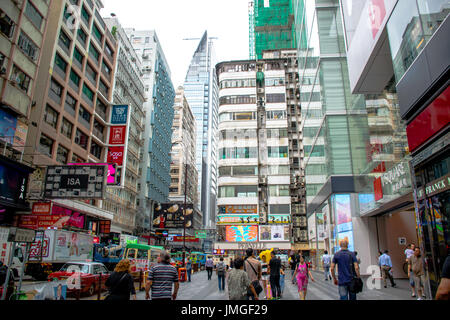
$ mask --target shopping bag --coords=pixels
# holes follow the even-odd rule
[[[267,300],[272,299],[272,294],[270,284],[267,284],[267,293],[266,298]]]

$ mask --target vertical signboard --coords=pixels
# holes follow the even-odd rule
[[[129,124],[130,112],[131,110],[128,105],[113,105],[112,108],[110,120],[111,125],[108,131],[108,138],[109,146],[107,151],[106,162],[116,164],[117,171],[121,173],[119,179],[117,186],[124,186],[125,177],[127,154],[129,131]]]

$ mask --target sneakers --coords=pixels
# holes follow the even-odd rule
[[[418,300],[425,300],[421,297],[420,297],[418,298],[416,299]]]
[[[415,298],[416,297],[415,293],[412,293],[411,297]]]

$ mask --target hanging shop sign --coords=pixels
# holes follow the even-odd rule
[[[259,221],[259,216],[257,215],[251,215],[245,214],[247,215],[239,214],[227,214],[223,215],[218,215],[217,218],[217,224],[257,224]]]
[[[0,202],[6,206],[15,206],[28,207],[25,199],[26,197],[26,191],[28,182],[28,178],[31,171],[21,170],[22,165],[20,167],[13,164],[6,160],[4,162],[0,160]]]
[[[186,204],[186,210],[184,210],[184,204],[170,203],[162,204],[155,208],[154,214],[153,227],[160,229],[179,229],[184,227],[189,229],[193,227],[193,220],[194,212],[192,204]]]
[[[420,188],[417,193],[417,198],[421,199],[425,197],[430,197],[447,190],[450,189],[450,174],[443,177],[441,178],[433,181],[425,186],[425,188]]]
[[[174,236],[172,241],[175,242],[181,242],[186,241],[184,242],[198,243],[199,241],[199,239],[194,236],[186,236],[184,241],[183,239],[185,238],[182,236]]]
[[[35,215],[50,214],[51,212],[51,202],[34,202],[32,206],[32,214]]]
[[[129,125],[131,108],[127,105],[113,105],[110,120],[111,125],[108,130],[108,139],[109,145],[107,149],[107,162],[110,164],[116,164],[115,172],[120,172],[120,177],[116,178],[121,181],[116,182],[115,186],[123,186],[125,181],[125,176],[127,156],[129,133]],[[114,186],[112,183],[110,186]]]
[[[117,173],[116,164],[114,163],[68,163],[68,165],[76,165],[80,166],[91,165],[102,166],[106,166],[108,167],[107,180],[107,184],[110,185],[115,185],[120,184],[120,180],[118,183],[117,180]]]
[[[222,214],[257,214],[257,205],[228,205],[224,206],[219,206],[219,213]]]
[[[107,166],[97,166],[87,165],[85,166],[48,166],[45,182],[44,196],[49,199],[67,199],[76,198],[81,199],[91,198],[103,199],[106,186],[107,170]]]

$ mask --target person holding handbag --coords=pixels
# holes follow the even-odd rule
[[[261,280],[262,274],[262,267],[260,262],[255,258],[254,254],[253,249],[249,248],[246,251],[246,257],[244,261],[244,269],[247,273],[254,288],[258,296],[262,291],[262,287],[259,281]],[[248,290],[247,295],[247,300],[253,300],[254,296],[252,292]]]
[[[130,273],[130,261],[127,259],[122,259],[116,266],[113,273],[109,276],[105,284],[109,289],[109,293],[105,300],[116,301],[126,301],[130,300],[130,294],[134,295],[133,296],[133,300],[136,300],[136,294],[134,284],[134,280]]]
[[[348,240],[343,239],[339,242],[341,249],[340,251],[336,252],[332,260],[331,268],[331,272],[334,283],[339,288],[339,292],[340,300],[356,300],[355,284],[358,283],[359,287],[362,282],[360,278],[359,268],[357,260],[353,252],[348,250]],[[336,278],[335,271],[336,264],[338,267],[338,278]]]

